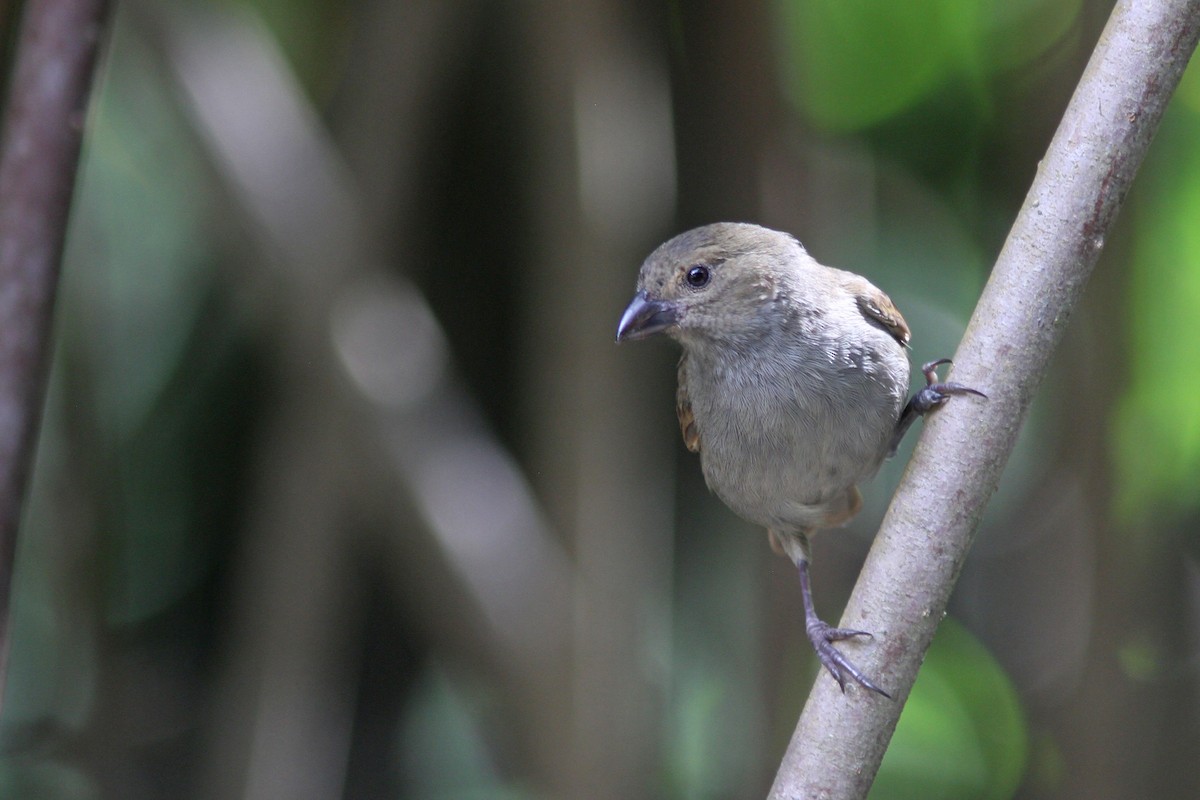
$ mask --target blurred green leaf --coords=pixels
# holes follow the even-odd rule
[[[1061,40],[1074,28],[1082,10],[1082,0],[995,0],[980,4],[980,32],[981,56],[991,72],[1017,68],[1040,56]]]
[[[935,93],[956,82],[975,88],[977,107],[987,107],[980,79],[1028,63],[1062,39],[1078,17],[1082,0],[1024,0],[963,3],[958,0],[916,0],[906,3],[830,0],[780,0],[777,5],[781,31],[784,81],[793,100],[813,125],[828,131],[850,131],[870,127],[918,106]]]
[[[118,26],[111,58],[101,85],[74,207],[65,260],[61,319],[68,337],[94,364],[97,417],[107,427],[103,434],[119,441],[131,435],[150,412],[176,368],[202,310],[210,251],[205,240],[212,185],[149,51]]]
[[[1182,105],[1184,107],[1173,113],[1183,116],[1200,113],[1200,69],[1193,65],[1186,70],[1173,100],[1176,106]]]
[[[1124,523],[1193,511],[1200,506],[1200,403],[1200,340],[1195,331],[1196,308],[1200,308],[1200,146],[1200,68],[1194,63],[1187,72],[1181,102],[1172,103],[1136,184],[1133,207],[1135,238],[1128,298],[1128,383],[1117,407],[1112,428],[1112,443],[1116,514]]]
[[[904,710],[869,797],[873,800],[968,800],[1004,800],[1013,796],[1022,781],[1028,752],[1028,736],[1016,690],[987,650],[953,619],[945,619],[941,625]]]
[[[62,394],[64,422],[92,445],[76,457],[95,472],[95,486],[88,486],[101,535],[97,548],[107,593],[106,619],[119,624],[145,620],[193,589],[210,570],[213,545],[232,513],[219,504],[238,475],[237,450],[226,449],[255,407],[244,332],[229,296],[219,288],[215,266],[223,248],[214,238],[213,211],[218,192],[154,52],[126,27],[118,25],[100,89],[73,214],[61,291],[59,367],[69,384]]]
[[[714,670],[698,670],[693,667],[679,677],[681,699],[678,703],[677,720],[671,742],[672,748],[670,770],[672,783],[676,788],[675,796],[697,799],[719,795],[723,791],[728,791],[726,773],[714,755],[718,745],[719,717],[723,704],[722,686],[715,678]]]
[[[792,97],[815,125],[830,130],[852,130],[875,124],[915,105],[944,80],[954,59],[953,31],[963,27],[962,15],[973,13],[972,4],[949,0],[921,0],[909,3],[851,3],[832,0],[787,0],[780,4],[782,28],[786,37],[785,77]]]
[[[212,334],[225,332],[212,322],[213,251],[209,213],[214,195],[211,181],[151,51],[120,25],[101,87],[76,201],[64,273],[61,320],[66,357],[86,369],[71,378],[95,400],[86,424],[99,446],[87,456],[102,468],[109,597],[108,618],[128,623],[155,614],[192,588],[207,568],[203,542],[197,536],[195,450],[188,448],[197,420],[213,419],[211,386],[202,386],[212,376],[192,361],[198,332],[206,331],[212,350],[229,343]]]

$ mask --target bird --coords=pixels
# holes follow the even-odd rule
[[[753,224],[724,222],[702,226],[677,235],[654,250],[640,266],[634,296],[618,322],[617,343],[664,333],[682,346],[675,408],[686,449],[698,455],[707,487],[738,516],[766,529],[772,548],[789,556],[798,571],[807,633],[820,662],[845,693],[848,678],[870,691],[891,697],[835,647],[836,642],[871,633],[834,627],[818,618],[811,593],[809,537],[818,530],[843,526],[862,509],[859,485],[873,476],[916,419],[960,395],[987,396],[980,390],[938,379],[936,370],[950,359],[941,359],[922,365],[926,385],[908,398],[910,329],[891,299],[861,275],[819,264],[793,235]]]

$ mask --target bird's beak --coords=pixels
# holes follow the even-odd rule
[[[649,298],[644,291],[638,291],[622,316],[617,329],[616,342],[640,339],[662,331],[678,322],[678,308],[669,302]]]

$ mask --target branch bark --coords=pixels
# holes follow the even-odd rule
[[[17,531],[40,418],[47,372],[52,311],[96,56],[108,4],[105,0],[29,0],[24,9],[0,155],[0,483],[0,691],[5,683],[9,638],[9,607]]]
[[[1114,10],[1046,154],[956,354],[955,380],[988,392],[988,402],[955,401],[929,419],[839,626],[874,631],[873,644],[853,654],[860,666],[897,697],[894,702],[857,690],[844,695],[827,675],[817,679],[771,789],[770,798],[863,798],[868,792],[964,560],[985,505],[994,490],[1048,362],[1101,251],[1108,232],[1200,35],[1200,0],[1120,0]]]

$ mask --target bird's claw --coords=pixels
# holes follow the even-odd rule
[[[815,649],[821,663],[838,683],[841,690],[845,692],[847,677],[851,678],[866,689],[876,692],[890,699],[892,697],[868,678],[831,643],[859,636],[874,637],[870,632],[851,629],[834,628],[822,621],[816,620],[807,624],[807,634]]]
[[[936,371],[937,367],[946,364],[952,363],[951,359],[943,358],[923,365],[922,370],[927,382],[926,386],[916,393],[910,402],[913,411],[920,415],[924,415],[935,408],[944,404],[954,395],[972,394],[986,399],[987,395],[980,391],[955,382],[939,382]]]

